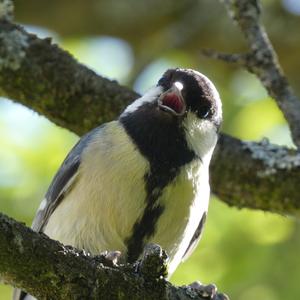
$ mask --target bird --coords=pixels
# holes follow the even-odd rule
[[[168,273],[170,277],[181,262],[193,252],[200,238],[207,214],[210,194],[209,173],[209,165],[217,140],[222,118],[222,105],[218,91],[210,79],[203,74],[192,69],[174,68],[165,71],[159,81],[142,96],[127,106],[117,119],[99,126],[83,136],[69,153],[56,174],[37,212],[32,225],[32,230],[44,233],[53,239],[86,251],[93,255],[97,255],[106,251],[110,253],[120,252],[120,261],[132,263],[141,257],[144,247],[149,243],[159,244],[167,253],[169,258]],[[17,289],[14,294],[14,300],[27,300],[36,298]]]

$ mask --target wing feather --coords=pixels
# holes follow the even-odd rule
[[[39,232],[43,231],[50,217],[56,208],[63,200],[65,196],[70,190],[76,181],[79,175],[78,171],[80,166],[80,162],[82,153],[87,146],[91,141],[95,135],[103,126],[99,126],[101,127],[96,128],[82,137],[70,152],[62,164],[60,168],[56,174],[45,196],[44,202],[41,204],[40,208],[37,212],[32,225],[32,229]]]
[[[189,245],[182,258],[183,261],[187,259],[192,253],[195,249],[201,237],[201,236],[206,219],[206,217],[207,213],[205,211],[202,216],[198,226],[189,244]]]

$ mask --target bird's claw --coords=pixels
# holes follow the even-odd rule
[[[104,256],[106,260],[112,264],[113,266],[117,266],[119,262],[121,256],[121,252],[119,251],[107,251],[103,253]]]
[[[215,284],[211,284],[205,285],[201,284],[198,280],[194,282],[187,286],[198,293],[201,297],[211,300],[229,300],[229,298],[226,294],[220,293],[217,292],[217,288]]]

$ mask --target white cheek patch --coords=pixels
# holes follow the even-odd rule
[[[214,125],[211,121],[207,120],[199,119],[193,112],[188,112],[186,117],[183,123],[184,124],[186,139],[189,148],[195,152],[202,160],[205,163],[209,163],[210,159],[211,159],[212,153],[217,142],[217,134],[216,129]]]
[[[156,101],[160,95],[163,91],[161,86],[155,86],[150,89],[141,97],[136,100],[126,108],[124,112],[121,115],[121,117],[135,111],[145,103],[150,102],[150,103]]]

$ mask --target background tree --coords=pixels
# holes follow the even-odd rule
[[[155,82],[160,73],[169,66],[186,66],[195,68],[206,74],[215,82],[221,93],[224,105],[224,132],[243,139],[260,139],[265,135],[274,143],[292,146],[287,124],[274,102],[261,87],[256,78],[238,67],[208,59],[200,55],[201,49],[212,48],[226,52],[243,53],[250,51],[238,28],[233,25],[225,12],[224,6],[215,1],[165,1],[163,5],[158,1],[90,1],[29,1],[15,1],[17,21],[27,25],[25,29],[46,36],[54,36],[60,45],[95,70],[141,92]],[[299,227],[296,221],[276,215],[229,208],[220,202],[213,199],[204,237],[200,247],[190,260],[181,266],[173,277],[172,282],[182,284],[198,279],[208,282],[216,282],[219,288],[229,293],[233,299],[247,300],[259,296],[268,299],[294,299],[300,292],[297,279],[300,271],[297,257],[300,245]],[[78,74],[76,64],[66,58],[58,51],[51,55],[47,53],[49,42],[35,43],[32,52],[28,52],[30,60],[20,69],[14,70],[14,66],[18,65],[18,54],[15,43],[6,48],[8,27],[1,23],[0,36],[0,80],[1,94],[18,101],[34,109],[56,123],[79,134],[116,115],[135,94],[104,81],[100,86],[94,75],[82,68],[79,76],[64,79],[64,75]],[[0,210],[19,220],[31,223],[32,216],[56,169],[77,138],[3,99],[1,106],[0,130],[2,139],[0,185]],[[223,136],[212,169],[212,190],[224,200],[238,207],[250,207],[276,212],[282,215],[297,215],[299,207],[297,186],[299,175],[299,158],[296,152],[273,146],[265,142],[259,144],[245,143]],[[299,27],[299,5],[296,1],[264,1],[263,20],[286,73],[299,95],[298,72],[299,35],[295,29]],[[248,56],[228,56],[221,57],[241,64],[252,62]],[[7,299],[7,288],[3,287],[0,298]],[[297,137],[297,123],[290,120],[293,129]],[[113,95],[113,102],[107,102],[105,96]],[[73,101],[66,101],[69,95],[74,95]],[[266,70],[269,64],[261,64]],[[209,51],[212,56],[221,56]]]

